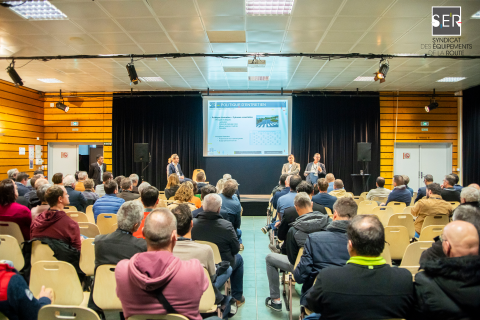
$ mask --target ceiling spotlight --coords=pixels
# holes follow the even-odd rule
[[[384,59],[381,59],[378,71],[374,73],[375,77],[374,78],[375,81],[380,80],[380,83],[382,83],[386,81],[385,79],[387,74],[389,70],[389,64],[388,60]]]
[[[139,81],[141,82],[138,77],[137,73],[134,66],[133,59],[132,57],[130,64],[129,62],[126,66],[126,67],[131,83],[132,83],[135,85],[136,85],[140,82]]]
[[[23,86],[23,82],[22,80],[14,68],[14,61],[12,61],[12,63],[8,66],[6,70],[10,77],[17,87],[19,86]]]
[[[427,107],[426,105],[425,108],[426,112],[429,112],[437,108],[438,108],[439,104],[434,100],[436,99],[432,99],[431,98],[430,103]]]
[[[69,111],[69,107],[67,106],[62,102],[57,102],[56,104],[56,108],[57,108],[65,112],[68,112]]]

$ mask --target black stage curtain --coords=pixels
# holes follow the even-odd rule
[[[149,143],[152,162],[144,172],[144,180],[161,190],[165,188],[167,179],[166,170],[168,159],[173,153],[179,154],[181,167],[186,177],[190,177],[194,169],[204,168],[203,147],[202,99],[200,95],[193,96],[189,93],[185,93],[185,96],[180,96],[178,91],[171,95],[148,97],[148,91],[145,97],[119,98],[114,98],[113,103],[113,172],[115,176],[136,173],[141,177],[142,164],[133,162],[134,143]]]
[[[480,154],[480,86],[477,86],[463,91],[463,172],[463,185],[466,186],[472,183],[480,183],[480,163],[479,165]]]
[[[333,173],[337,179],[342,179],[347,191],[352,191],[353,185],[351,174],[360,172],[363,167],[363,162],[357,162],[357,155],[356,146],[357,142],[372,142],[372,160],[368,165],[368,173],[372,174],[368,184],[369,188],[375,188],[375,180],[380,174],[380,108],[379,97],[357,97],[353,93],[352,96],[333,97],[311,96],[299,96],[293,98],[292,129],[292,152],[297,162],[301,164],[301,171],[302,177],[307,163],[312,162],[314,154],[318,152],[321,156],[321,161],[325,164],[327,172]],[[376,93],[367,93],[372,96]]]

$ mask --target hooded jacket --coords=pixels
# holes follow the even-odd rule
[[[425,270],[419,273],[415,276],[415,286],[417,298],[417,310],[419,314],[419,319],[460,319],[464,320],[471,319],[478,319],[480,314],[480,256],[466,256],[455,258],[443,258],[427,261],[420,266]]]
[[[117,287],[116,292],[122,304],[125,319],[137,314],[166,314],[167,312],[157,299],[154,291],[160,289],[167,300],[178,313],[190,319],[199,320],[203,319],[199,313],[199,305],[201,297],[209,285],[208,278],[205,274],[202,266],[197,259],[183,261],[168,251],[151,251],[136,254],[129,260],[123,260],[118,263],[115,272]]]
[[[287,234],[286,245],[288,258],[291,264],[294,265],[296,261],[299,250],[302,247],[304,247],[306,240],[309,234],[315,232],[320,231],[325,229],[329,223],[328,216],[316,211],[299,216],[292,224]]]
[[[38,215],[36,219],[32,222],[31,229],[31,238],[51,238],[60,240],[80,251],[81,249],[80,231],[78,223],[76,222],[66,215],[64,211],[50,210],[50,209]]]

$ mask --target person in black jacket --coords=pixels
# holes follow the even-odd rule
[[[456,181],[454,176],[450,175],[446,175],[443,181],[443,186],[442,184],[443,189],[441,193],[442,199],[448,202],[454,202],[452,201],[460,202],[460,191],[459,191],[454,188],[455,182]]]
[[[228,261],[232,269],[231,281],[232,289],[232,295],[236,302],[237,308],[245,303],[245,298],[243,295],[243,282],[244,264],[242,256],[238,253],[240,249],[240,244],[237,237],[236,231],[231,222],[227,221],[220,215],[220,211],[222,204],[222,198],[217,194],[207,194],[203,201],[203,212],[199,213],[193,221],[194,225],[192,229],[192,239],[211,242],[216,244],[218,248],[223,261]]]
[[[118,194],[117,193],[117,197],[124,199],[126,201],[136,200],[136,199],[140,198],[140,194],[136,193],[133,192],[133,184],[131,179],[129,178],[123,178],[121,182],[121,189],[124,191]]]
[[[104,157],[100,154],[99,153],[96,157],[96,162],[91,164],[89,170],[88,177],[93,180],[94,180],[96,186],[97,185],[102,184],[102,180],[103,174],[107,171],[106,164],[104,164]]]
[[[477,229],[470,222],[460,221],[454,221],[445,226],[442,238],[442,247],[446,257],[425,262],[420,267],[425,270],[415,275],[415,288],[417,299],[416,309],[419,319],[463,319],[478,319],[480,312],[480,276],[479,237]]]
[[[417,192],[417,196],[415,200],[415,204],[417,202],[424,197],[426,197],[426,186],[432,183],[433,183],[433,176],[430,174],[426,174],[424,177],[424,182],[425,186],[419,188]]]
[[[75,206],[78,211],[86,213],[87,201],[82,192],[74,190],[75,186],[75,179],[73,175],[68,174],[64,177],[63,182],[64,185],[67,192],[69,196],[70,205]]]
[[[374,319],[409,318],[413,308],[414,300],[414,289],[411,273],[406,269],[390,267],[380,254],[384,251],[385,241],[384,227],[375,215],[361,215],[353,218],[347,230],[349,258],[345,266],[338,267],[334,266],[321,270],[313,287],[306,296],[307,308],[320,315],[322,319],[355,320]]]

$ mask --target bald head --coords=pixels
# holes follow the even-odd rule
[[[325,178],[329,183],[334,181],[335,179],[334,175],[332,173],[328,173]]]
[[[474,225],[468,222],[462,221],[454,221],[445,226],[443,233],[443,242],[442,244],[444,253],[449,257],[459,257],[471,255],[478,255],[479,243],[479,236],[477,230]]]
[[[478,184],[474,183],[472,184],[471,184],[467,187],[471,187],[474,188],[478,190],[480,190],[480,186]]]
[[[168,208],[160,208],[152,211],[145,219],[145,225],[143,229],[143,234],[147,243],[148,251],[156,251],[165,250],[172,251],[176,240],[176,218]]]

